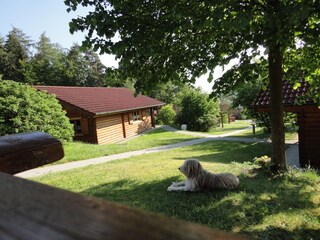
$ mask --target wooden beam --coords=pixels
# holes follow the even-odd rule
[[[29,133],[24,133],[16,134],[5,136],[0,136],[0,171],[8,173],[13,174],[34,168],[56,161],[63,158],[64,154],[61,142],[54,138],[50,135],[46,133],[40,132],[31,132]]]
[[[123,138],[126,138],[126,129],[125,124],[124,113],[121,114],[122,124],[123,134]]]
[[[152,107],[150,108],[151,120],[151,126],[154,127],[155,127],[156,124],[155,123],[154,108]]]
[[[98,199],[58,189],[48,186],[11,176],[0,172],[0,213],[0,231],[1,239],[40,240],[44,239],[48,240],[65,239],[63,240],[80,239],[151,239],[214,239],[235,240],[246,239],[243,237],[226,233],[222,231],[212,229],[199,225],[188,222],[176,220],[170,218],[159,214],[151,213]]]

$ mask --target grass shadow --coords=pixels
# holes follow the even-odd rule
[[[89,195],[121,203],[129,206],[141,208],[149,211],[161,213],[172,217],[207,225],[211,227],[221,229],[227,231],[239,232],[247,235],[264,239],[306,239],[305,236],[310,237],[307,239],[317,239],[320,233],[318,228],[313,229],[302,225],[298,228],[287,230],[288,226],[281,228],[268,222],[269,217],[279,216],[279,221],[283,221],[283,224],[289,224],[286,219],[282,219],[282,214],[288,214],[294,217],[302,212],[306,213],[314,211],[317,207],[310,199],[310,195],[304,191],[307,186],[314,186],[315,183],[308,178],[297,180],[289,175],[275,176],[267,172],[258,170],[244,173],[239,176],[240,180],[239,188],[235,190],[224,190],[193,193],[187,192],[167,192],[166,189],[172,182],[180,179],[180,175],[149,182],[141,182],[124,179],[99,185],[85,190],[82,194]],[[310,218],[315,216],[310,215],[304,216]]]
[[[242,163],[253,160],[253,158],[257,157],[258,152],[258,157],[271,154],[271,150],[269,143],[245,143],[222,141],[210,141],[200,144],[195,145],[189,150],[185,151],[191,151],[190,158],[197,158],[201,162],[211,162],[222,163],[227,164],[233,162]],[[179,158],[173,158],[176,160],[183,160],[185,159]]]

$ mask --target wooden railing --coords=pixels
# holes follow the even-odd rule
[[[0,239],[44,240],[73,239],[197,239],[228,239],[237,240],[246,238],[240,236],[227,233],[184,221],[177,220],[158,214],[147,212],[91,197],[84,196],[9,175],[21,171],[60,159],[63,155],[61,143],[46,133],[28,133],[24,134],[0,137],[0,171],[8,173],[0,173]]]

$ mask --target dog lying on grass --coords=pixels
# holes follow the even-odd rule
[[[225,173],[217,174],[211,173],[203,169],[202,165],[200,163],[197,159],[187,159],[184,163],[179,169],[186,177],[186,181],[180,182],[174,182],[168,187],[167,191],[191,191],[193,192],[198,191],[220,189],[235,189],[239,184],[239,179],[234,175],[230,173]]]

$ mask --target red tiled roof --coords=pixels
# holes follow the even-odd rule
[[[111,113],[126,111],[144,108],[161,106],[165,104],[164,103],[155,99],[143,95],[139,95],[135,97],[133,93],[130,89],[124,88],[91,87],[78,87],[56,86],[35,86],[36,89],[50,93],[56,95],[56,98],[73,105],[83,109],[89,112],[97,115]]]
[[[304,81],[300,82],[301,85],[295,91],[293,88],[293,84],[288,81],[284,81],[283,84],[282,92],[283,96],[283,105],[287,105],[289,106],[293,105],[297,105],[297,100],[308,91],[309,87],[308,83]],[[252,104],[253,107],[265,107],[270,106],[271,102],[270,101],[270,90],[269,88],[265,91],[260,91],[260,92],[253,103]],[[311,103],[313,102],[307,101],[307,103]]]

